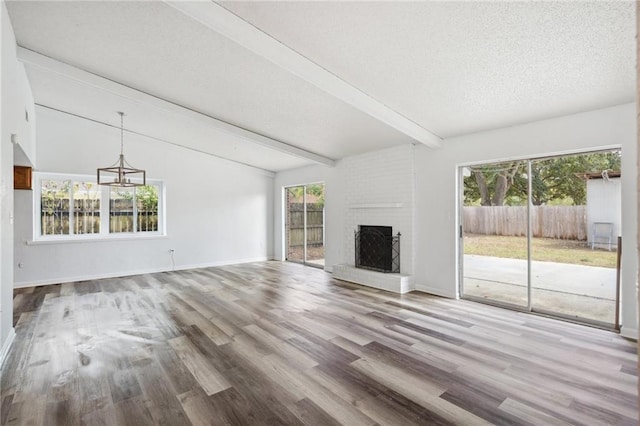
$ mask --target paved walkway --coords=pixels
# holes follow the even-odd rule
[[[532,288],[548,290],[578,295],[582,295],[611,300],[615,300],[616,277],[616,269],[608,268],[548,262],[532,261]],[[464,255],[464,279],[469,279],[508,284],[526,287],[527,283],[527,260],[512,259],[475,255]]]

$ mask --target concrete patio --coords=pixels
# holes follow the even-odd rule
[[[532,261],[532,301],[534,308],[605,322],[613,323],[615,310],[616,269],[549,262]],[[464,255],[464,294],[523,306],[527,305],[527,260],[501,258],[476,255]]]

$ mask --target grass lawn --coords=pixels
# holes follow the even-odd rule
[[[532,260],[543,261],[550,261],[562,263],[616,268],[616,252],[599,249],[592,250],[585,241],[564,240],[548,238],[532,238]],[[500,236],[488,235],[465,234],[464,241],[464,254],[470,254],[517,259],[527,259],[527,243],[525,237]]]

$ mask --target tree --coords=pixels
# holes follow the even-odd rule
[[[487,166],[476,166],[470,167],[472,176],[465,178],[465,200],[480,199],[481,206],[497,206],[504,205],[506,196],[514,181],[514,178],[524,163],[523,161],[513,161],[515,162],[504,163]]]
[[[157,187],[151,185],[147,185],[136,188],[136,199],[138,204],[138,208],[141,208],[146,211],[157,211],[158,205],[158,194]]]
[[[150,185],[135,187],[135,190],[128,188],[120,188],[122,189],[115,188],[115,192],[117,196],[116,199],[123,199],[131,202],[134,198],[134,190],[135,192],[135,198],[139,209],[150,210],[157,210],[158,202],[158,190],[156,186]]]
[[[497,205],[521,205],[526,203],[530,177],[532,190],[531,197],[533,205],[543,205],[553,201],[561,201],[576,205],[584,205],[586,201],[586,182],[582,175],[586,173],[600,173],[605,170],[612,171],[619,171],[621,164],[620,151],[605,152],[566,156],[531,161],[531,177],[527,173],[527,161],[520,161],[471,167],[471,176],[464,178],[465,203],[470,204],[477,202],[484,206]]]
[[[315,202],[321,205],[324,205],[325,197],[324,192],[325,188],[325,184],[309,184],[311,185],[306,185],[307,195],[313,195],[316,200]],[[303,203],[304,186],[297,186],[295,187],[290,187],[286,189],[289,197],[289,202]]]
[[[620,151],[597,153],[551,158],[532,162],[532,205],[542,205],[554,200],[567,199],[574,205],[586,205],[586,182],[582,175],[586,173],[600,173],[605,170],[612,171],[619,171],[621,164]],[[526,197],[526,178],[516,180],[513,187]]]

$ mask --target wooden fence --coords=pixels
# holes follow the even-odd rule
[[[527,206],[511,206],[469,207],[465,206],[463,210],[463,230],[468,233],[490,235],[519,236],[525,236],[527,228]],[[533,237],[541,237],[574,240],[587,240],[586,206],[532,206],[532,231]]]
[[[307,203],[307,245],[323,245],[323,232],[324,204],[320,203]],[[304,207],[303,203],[290,203],[288,207],[288,235],[290,247],[302,246],[304,242]]]

